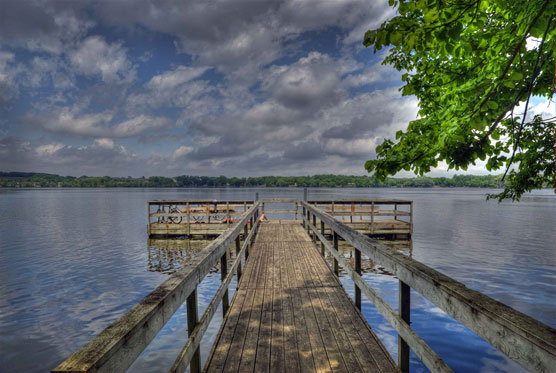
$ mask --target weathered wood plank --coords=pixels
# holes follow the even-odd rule
[[[333,255],[336,260],[348,273],[354,282],[365,294],[370,301],[374,304],[376,308],[394,328],[398,332],[402,338],[408,342],[410,346],[427,367],[433,371],[442,372],[450,372],[451,370],[446,364],[410,327],[400,316],[396,314],[386,302],[382,300],[370,286],[364,281],[360,275],[345,259],[342,254],[337,251],[327,240],[323,242],[328,251]],[[325,237],[317,233],[320,241],[325,240]]]
[[[262,307],[265,289],[258,288],[253,290],[254,294],[254,298],[250,313],[249,322],[244,344],[241,353],[241,360],[239,368],[239,372],[253,372],[255,365],[255,359],[257,352],[257,348],[259,337],[259,332],[261,325],[261,321]]]
[[[246,291],[246,299],[242,309],[230,344],[230,340],[222,341],[222,343],[229,344],[228,353],[226,360],[223,366],[223,372],[237,372],[239,369],[247,333],[249,326],[250,317],[255,296],[255,291]]]
[[[296,339],[296,329],[294,315],[293,297],[289,290],[295,287],[295,275],[292,270],[291,257],[287,251],[286,247],[286,243],[282,242],[281,245],[280,255],[282,260],[281,263],[281,268],[284,272],[282,277],[285,281],[282,282],[283,301],[284,329],[285,363],[286,361],[285,370],[287,372],[300,372],[299,357],[299,348]]]
[[[280,372],[285,371],[284,329],[282,300],[283,296],[283,287],[275,286],[271,289],[266,290],[272,292],[272,323],[271,352],[271,362],[270,366],[272,372]]]
[[[255,294],[253,303],[244,302],[244,308],[250,309],[248,327],[244,334],[250,333],[241,348],[240,365],[235,364],[233,341],[226,343],[229,352],[224,371],[266,371],[302,372],[325,371],[381,371],[374,359],[383,360],[383,364],[395,372],[395,365],[360,317],[355,327],[350,313],[343,308],[355,308],[346,296],[342,298],[328,293],[334,289],[343,293],[339,282],[319,254],[315,245],[311,243],[300,225],[284,224],[264,224],[258,232],[266,236],[265,241],[256,241],[252,249],[254,253],[246,263],[242,282],[238,291]],[[241,317],[238,316],[235,331],[232,338],[237,338],[241,332]],[[366,343],[371,342],[378,345],[369,349],[379,352],[372,358]],[[252,352],[255,330],[258,330],[256,350]],[[243,282],[249,275],[254,281]],[[207,370],[212,371],[212,358]],[[225,343],[224,338],[219,338],[218,343]],[[368,334],[364,341],[361,333]],[[231,316],[236,305],[232,304]],[[229,331],[226,338],[231,341]],[[348,330],[355,335],[348,336]],[[254,327],[255,319],[259,324]],[[349,326],[342,325],[347,321]]]
[[[235,331],[246,297],[247,292],[239,289],[234,295],[230,312],[224,321],[220,332],[215,341],[214,347],[207,363],[210,372],[223,372],[225,364],[231,344],[230,342],[233,338]]]
[[[380,243],[367,237],[339,222],[329,215],[303,202],[303,206],[314,213],[345,240],[371,259],[382,265],[400,279],[451,316],[528,370],[543,372],[552,370],[556,363],[556,330],[483,294],[468,288],[463,284],[403,254],[394,252]]]
[[[208,272],[213,268],[235,239],[249,219],[256,212],[257,204],[241,217],[236,223],[200,252],[197,256],[177,271],[167,280],[111,325],[105,329],[86,345],[60,364],[54,371],[123,371],[129,367],[196,287]]]
[[[255,372],[270,372],[271,350],[272,324],[272,292],[267,289],[264,292],[263,304],[261,321],[255,366]]]

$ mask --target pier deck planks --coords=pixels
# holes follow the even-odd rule
[[[208,372],[355,372],[398,372],[397,367],[387,352],[342,288],[340,283],[323,259],[299,223],[286,221],[263,224],[258,233],[233,302],[215,343],[215,347],[207,363]]]

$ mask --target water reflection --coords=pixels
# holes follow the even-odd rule
[[[395,275],[388,271],[376,262],[362,255],[361,260],[361,269],[362,273],[369,273],[393,276]],[[394,251],[399,252],[407,256],[412,257],[412,240],[384,241],[384,244]],[[355,255],[353,246],[344,241],[339,241],[338,246],[339,251],[342,253],[347,262],[355,269]],[[339,273],[340,277],[349,277],[345,269],[340,266],[340,270]],[[331,267],[334,258],[327,252],[326,259]]]
[[[148,261],[147,270],[150,272],[158,272],[167,274],[171,274],[175,272],[191,259],[211,242],[211,240],[193,239],[148,239],[147,250],[148,248]]]

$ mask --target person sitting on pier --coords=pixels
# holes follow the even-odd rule
[[[259,222],[263,223],[264,222],[268,222],[269,220],[263,212],[259,218]]]
[[[237,219],[234,217],[230,217],[229,220],[230,223],[235,223]],[[223,224],[228,222],[228,217],[225,217],[221,222],[222,224],[223,222]]]

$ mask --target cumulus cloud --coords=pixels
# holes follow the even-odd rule
[[[20,90],[28,102],[19,101],[19,111],[14,111],[1,123],[7,136],[0,145],[0,153],[16,164],[55,168],[63,173],[82,174],[81,163],[92,173],[100,174],[117,169],[135,175],[192,173],[240,175],[261,173],[298,174],[329,172],[363,172],[363,162],[373,156],[374,147],[384,138],[390,138],[417,116],[415,99],[401,97],[395,86],[399,86],[399,73],[388,67],[361,59],[361,40],[366,29],[375,27],[391,14],[385,0],[374,2],[356,0],[338,1],[239,2],[233,1],[180,2],[164,1],[116,2],[44,2],[30,0],[16,5],[0,3],[0,10],[11,10],[20,24],[0,22],[0,37],[9,50],[0,52],[0,104],[16,98]],[[19,162],[4,153],[9,148],[21,157]],[[42,136],[41,142],[27,141],[24,137],[35,138]],[[86,156],[100,163],[95,168]],[[117,143],[125,137],[126,148]]]
[[[114,113],[108,110],[99,113],[85,114],[81,113],[74,108],[61,108],[50,113],[41,115],[31,114],[27,114],[24,118],[24,122],[36,127],[52,132],[89,137],[111,138],[115,137],[122,138],[136,136],[150,130],[154,130],[168,128],[172,127],[172,122],[163,117],[153,117],[142,115],[114,124],[111,124],[114,118]]]
[[[312,52],[294,63],[286,66],[275,66],[271,68],[269,73],[263,78],[262,83],[263,88],[271,93],[272,97],[287,108],[304,109],[336,103],[346,92],[341,89],[340,82],[343,74],[354,70],[358,67],[355,62],[348,60],[337,61],[324,54],[317,52]]]
[[[14,80],[15,71],[12,65],[14,61],[14,54],[9,52],[0,51],[0,108],[8,101],[14,97],[17,93],[17,87]]]
[[[129,151],[122,145],[117,145],[109,140],[104,139],[96,140],[92,144],[81,146],[74,146],[56,142],[39,145],[14,137],[7,137],[0,140],[0,170],[37,171],[37,166],[41,172],[57,173],[64,175],[69,174],[77,176],[84,175],[101,175],[118,176],[130,174],[140,174],[144,169],[145,159],[141,159],[137,154]]]
[[[199,79],[210,67],[200,67],[180,66],[172,70],[169,70],[154,76],[144,86],[143,91],[129,95],[127,99],[127,109],[129,113],[137,113],[149,109],[165,107],[174,107],[183,109],[182,121],[186,119],[197,118],[210,112],[216,105],[213,97],[209,94],[215,90],[207,81]]]
[[[70,2],[28,0],[24,1],[0,1],[0,41],[2,45],[25,48],[29,50],[57,54],[61,54],[67,48],[84,36],[86,32],[94,26],[94,22],[84,14],[85,2]]]
[[[117,25],[134,25],[175,36],[177,51],[195,56],[200,64],[214,66],[229,76],[239,80],[253,82],[261,68],[288,53],[291,42],[306,32],[323,30],[332,27],[342,30],[342,45],[360,43],[364,32],[370,27],[378,26],[384,19],[388,6],[385,0],[370,2],[357,0],[316,2],[299,0],[284,2],[243,2],[214,0],[201,2],[138,2],[131,8],[124,2],[110,2],[97,7],[96,11],[104,21]]]
[[[127,81],[132,81],[136,73],[135,68],[127,58],[126,51],[121,43],[107,43],[102,36],[90,36],[81,42],[75,50],[69,52],[69,59],[78,72],[91,76],[100,76],[104,82],[114,82],[122,80]]]

